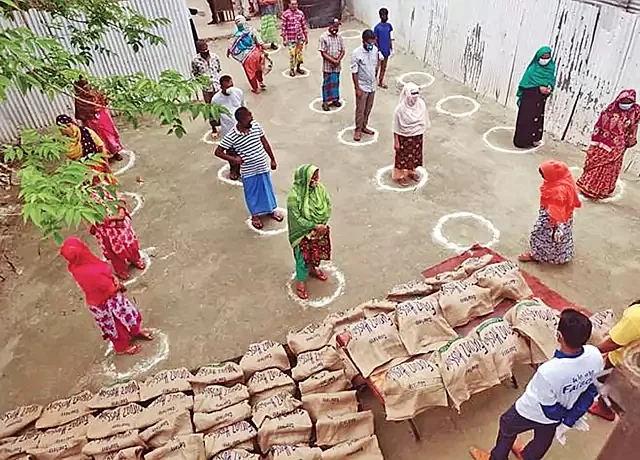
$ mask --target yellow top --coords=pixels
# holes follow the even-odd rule
[[[609,334],[612,341],[621,346],[620,349],[613,351],[608,354],[609,359],[615,367],[621,362],[626,347],[632,343],[640,340],[640,304],[636,304],[629,307],[624,311],[623,316],[614,326],[611,330]]]

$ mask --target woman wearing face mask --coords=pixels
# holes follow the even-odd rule
[[[287,201],[289,241],[293,249],[296,267],[295,272],[297,296],[302,299],[308,299],[306,284],[309,275],[323,281],[327,280],[327,275],[318,268],[321,261],[330,260],[331,256],[330,230],[327,224],[331,215],[332,207],[331,200],[324,186],[319,181],[319,170],[315,165],[306,164],[298,167],[294,175],[294,183],[290,191]]]
[[[246,18],[240,15],[235,18],[237,29],[233,37],[227,50],[227,57],[232,57],[240,63],[241,63],[251,87],[252,92],[258,94],[266,88],[263,79],[263,72],[266,61],[266,56],[264,52],[264,45],[260,37],[254,29],[248,26]]]
[[[636,102],[636,91],[632,89],[622,91],[618,97],[601,113],[593,132],[583,168],[583,172],[577,183],[578,189],[587,197],[598,200],[608,197],[614,192],[617,180],[621,170],[626,149],[635,146],[637,142],[638,123],[640,119],[640,107]]]
[[[403,186],[409,185],[408,180],[419,181],[420,177],[415,168],[423,165],[423,140],[424,134],[431,125],[427,110],[426,104],[420,96],[420,89],[414,82],[409,82],[404,87],[401,94],[399,103],[395,110],[394,119],[394,143],[395,159],[392,179]]]
[[[543,136],[544,122],[544,114],[546,101],[555,86],[556,78],[556,65],[551,56],[552,49],[546,46],[539,49],[524,74],[520,82],[517,93],[517,103],[519,107],[513,143],[517,148],[530,148],[539,145]]]

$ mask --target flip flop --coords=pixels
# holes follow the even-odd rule
[[[141,347],[139,345],[135,344],[134,345],[130,345],[128,348],[121,352],[118,352],[115,354],[120,355],[134,355],[140,352],[141,351]]]
[[[314,269],[310,271],[311,276],[321,281],[325,281],[329,278],[328,277],[322,270],[318,269]]]
[[[259,230],[263,228],[264,225],[262,221],[259,217],[257,217],[251,219],[251,223],[254,228]]]
[[[299,298],[303,300],[307,300],[308,298],[308,294],[305,286],[302,287],[297,287],[296,289],[296,293]]]
[[[383,83],[379,83],[379,85],[378,86],[384,89],[388,89],[388,86],[387,85]]]
[[[271,218],[278,222],[282,222],[284,220],[284,216],[281,215],[281,214],[273,212],[270,215]]]
[[[140,270],[144,270],[146,268],[146,264],[141,260],[135,263],[134,264],[135,267]]]
[[[296,75],[296,74],[295,70],[290,70],[289,74],[291,77],[295,77]]]

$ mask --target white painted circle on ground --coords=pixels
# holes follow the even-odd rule
[[[377,188],[381,190],[386,190],[400,192],[408,192],[417,190],[425,186],[429,178],[429,174],[424,167],[417,167],[416,170],[420,175],[420,180],[412,186],[403,187],[399,185],[388,185],[383,182],[383,178],[384,174],[388,172],[393,170],[394,165],[390,165],[384,167],[377,170],[375,178],[377,183]]]
[[[148,344],[158,343],[158,350],[155,354],[136,363],[128,369],[120,372],[117,369],[114,360],[117,356],[111,343],[108,344],[103,365],[104,374],[109,378],[117,381],[122,380],[127,380],[138,376],[149,371],[161,362],[167,359],[169,354],[169,342],[166,334],[157,329],[151,328],[154,340]]]
[[[130,169],[135,165],[136,159],[136,155],[134,151],[128,150],[121,150],[120,154],[128,157],[128,161],[127,161],[126,165],[114,172],[113,174],[117,176],[122,174]]]
[[[340,112],[344,108],[346,103],[344,99],[340,99],[341,106],[336,108],[333,105],[329,111],[325,111],[321,109],[316,108],[315,105],[318,104],[322,105],[322,98],[320,97],[315,99],[309,104],[309,107],[312,111],[323,114],[327,114],[327,115]]]
[[[219,180],[225,183],[236,186],[243,187],[243,183],[239,180],[230,180],[229,175],[230,167],[228,163],[225,163],[218,171],[217,176]]]
[[[203,136],[201,140],[202,140],[202,142],[212,145],[219,145],[220,141],[215,141],[211,140],[211,138],[212,130],[208,130]]]
[[[595,203],[611,203],[619,201],[624,195],[626,191],[626,182],[618,178],[613,194],[606,198],[598,200],[592,199],[586,196],[580,192],[578,193],[580,200],[584,202],[587,201]],[[576,180],[582,175],[583,168],[574,166],[569,168],[573,175]]]
[[[500,231],[487,219],[479,215],[469,212],[458,212],[446,215],[440,218],[433,230],[432,237],[435,242],[449,249],[459,252],[463,252],[469,249],[473,245],[465,245],[465,246],[452,242],[445,238],[442,232],[442,228],[450,219],[473,219],[483,224],[492,233],[493,237],[491,241],[482,245],[486,247],[490,247],[494,245],[499,241],[500,235]]]
[[[287,69],[282,72],[282,75],[287,78],[292,80],[304,78],[308,78],[311,74],[310,70],[307,69],[303,66],[301,66],[301,69],[306,72],[303,75],[297,74],[293,78],[290,74],[290,69]]]
[[[123,286],[129,286],[133,284],[138,281],[138,279],[145,275],[150,267],[152,261],[147,251],[153,251],[157,248],[153,247],[148,247],[150,248],[142,249],[139,251],[142,259],[145,264],[145,268],[136,276],[130,279],[123,282]]]
[[[278,53],[283,47],[281,44],[277,43],[276,44],[277,48],[274,50],[269,47],[271,46],[266,46],[265,44],[265,51],[268,55],[272,55]]]
[[[426,83],[417,85],[421,90],[431,85],[435,82],[435,77],[429,73],[418,71],[413,72],[405,73],[397,77],[397,81],[403,86],[410,82],[405,80],[409,77],[420,75],[428,78],[430,82]]]
[[[352,125],[339,131],[337,135],[338,141],[346,145],[360,147],[358,146],[363,146],[370,145],[378,141],[379,133],[375,128],[367,127],[375,133],[371,136],[363,134],[362,141],[347,140],[343,139],[344,135],[349,131],[354,131],[355,127],[356,126]]]
[[[261,236],[273,236],[281,234],[287,232],[288,228],[287,227],[287,220],[286,222],[287,214],[287,210],[282,208],[277,207],[275,211],[279,211],[282,216],[283,214],[283,220],[281,223],[284,227],[273,230],[256,229],[251,223],[251,216],[245,221],[247,225],[251,230],[255,232]],[[270,215],[266,215],[262,218],[271,219]]]
[[[490,129],[484,133],[482,138],[485,144],[490,148],[497,151],[505,153],[522,154],[530,153],[534,152],[539,149],[545,144],[543,138],[538,146],[527,149],[520,149],[516,148],[512,149],[507,149],[495,146],[488,140],[488,136],[492,133],[496,131],[502,130],[506,130],[515,131],[515,127],[503,126],[497,126]]]
[[[343,38],[348,40],[353,39],[357,39],[362,37],[362,32],[361,30],[353,29],[346,29],[339,32],[339,33]]]
[[[303,307],[320,308],[326,307],[344,293],[346,283],[344,274],[331,262],[325,262],[327,261],[321,263],[319,268],[325,272],[330,277],[335,278],[337,285],[333,293],[327,296],[318,298],[300,299],[294,291],[293,285],[295,282],[295,271],[286,286],[288,295],[291,299]]]
[[[133,209],[131,210],[130,215],[131,216],[135,215],[142,207],[144,203],[144,200],[140,194],[133,192],[123,192],[123,195],[133,198],[135,201],[135,205]]]
[[[466,96],[458,95],[452,95],[444,98],[437,102],[436,106],[436,110],[441,113],[447,115],[458,118],[466,117],[471,115],[478,111],[481,105],[474,99]],[[467,101],[472,103],[473,107],[472,109],[466,112],[458,113],[454,113],[446,110],[442,108],[442,105],[447,102],[454,99],[458,99]]]

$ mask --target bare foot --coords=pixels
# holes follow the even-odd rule
[[[154,339],[152,331],[149,329],[145,328],[140,330],[137,337],[144,340],[151,341]]]
[[[115,354],[120,355],[134,355],[140,352],[141,351],[141,347],[140,346],[136,344],[137,345],[130,345],[128,348],[121,352],[118,352]]]
[[[375,134],[374,131],[371,130],[365,127],[365,128],[362,129],[362,133],[368,135],[373,135]]]
[[[518,258],[518,260],[525,263],[530,262],[534,262],[536,261],[532,255],[531,252],[527,251],[527,252],[521,254]]]

